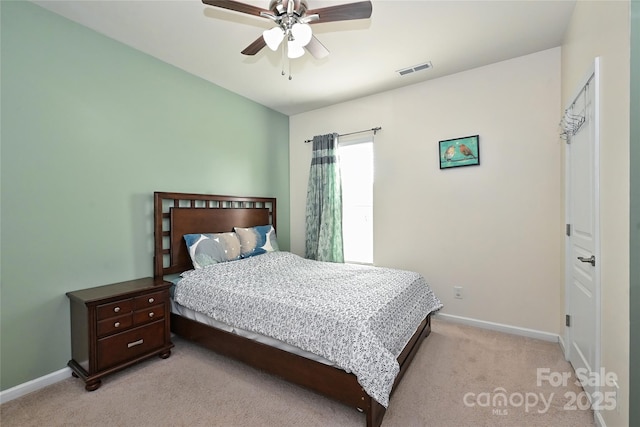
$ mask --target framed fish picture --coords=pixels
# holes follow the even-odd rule
[[[446,140],[439,141],[440,169],[445,169],[457,167],[479,165],[480,163],[480,158],[479,135],[470,136]]]

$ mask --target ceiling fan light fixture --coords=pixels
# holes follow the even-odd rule
[[[280,45],[280,44],[284,38],[284,31],[279,27],[275,27],[269,30],[265,30],[263,33],[263,38],[267,45],[271,50],[276,51]]]
[[[307,24],[301,23],[295,23],[290,30],[294,40],[292,40],[295,44],[301,47],[308,45],[311,40],[313,36],[311,26]]]
[[[299,45],[294,41],[288,41],[288,49],[287,54],[288,58],[293,59],[299,58],[299,57],[303,56],[305,52],[303,48],[304,47]]]

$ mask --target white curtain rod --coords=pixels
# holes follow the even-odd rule
[[[373,132],[374,134],[375,135],[377,131],[381,130],[383,128],[379,127],[374,127],[374,128],[358,131],[342,134],[337,135],[340,137],[361,133],[368,132]],[[303,142],[308,143],[313,142],[313,140],[311,138],[310,140],[306,140]]]

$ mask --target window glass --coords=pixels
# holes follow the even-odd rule
[[[340,142],[339,147],[340,165],[342,181],[343,209],[343,233],[344,255],[345,262],[373,264],[373,186],[374,174],[373,143],[369,138],[366,142],[348,143]]]

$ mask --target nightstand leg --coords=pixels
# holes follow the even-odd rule
[[[85,385],[85,389],[88,391],[94,391],[98,389],[101,385],[101,381],[100,379],[96,379],[88,382]]]
[[[168,358],[171,354],[171,350],[166,350],[168,351],[159,354],[159,357],[163,359],[164,359]]]

